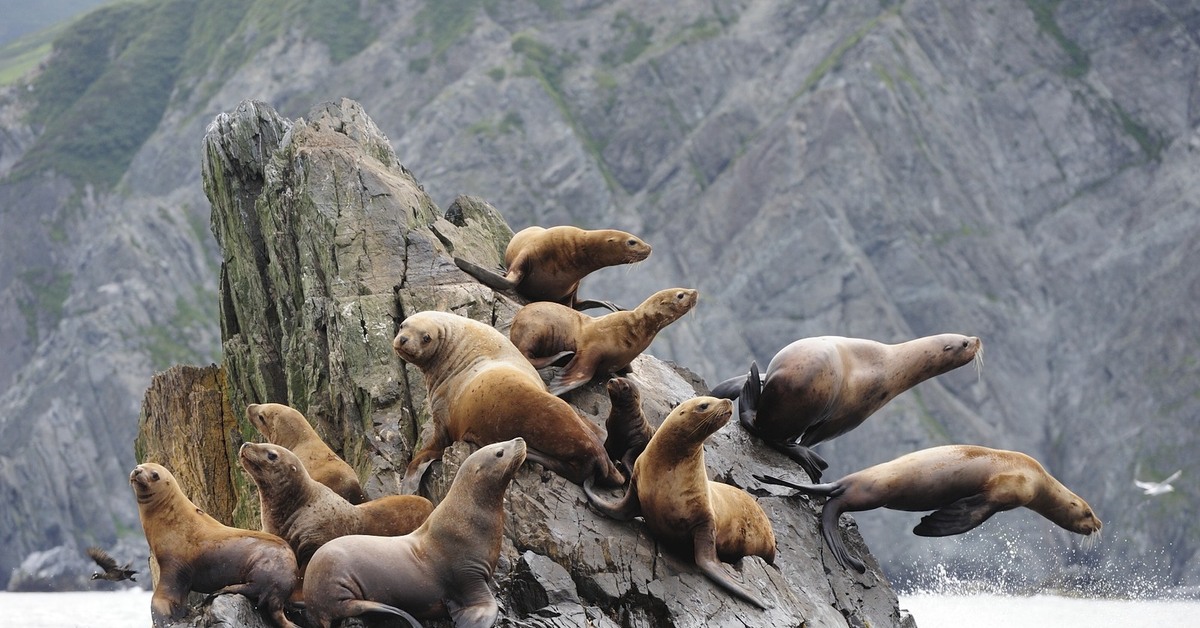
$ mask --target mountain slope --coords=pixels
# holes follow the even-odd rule
[[[583,295],[631,304],[665,285],[697,286],[703,295],[695,313],[662,333],[650,352],[688,364],[712,382],[735,374],[803,335],[841,334],[892,342],[948,330],[982,336],[986,357],[982,375],[960,369],[903,394],[860,429],[823,447],[831,478],[933,443],[972,442],[1027,451],[1093,504],[1109,530],[1105,543],[1087,550],[1036,516],[1009,513],[961,539],[932,541],[911,536],[912,515],[873,512],[857,516],[866,538],[895,577],[915,577],[940,560],[968,569],[1003,569],[972,556],[1014,552],[1027,580],[1053,576],[1070,563],[1144,571],[1195,583],[1197,493],[1181,480],[1172,494],[1150,500],[1131,481],[1200,473],[1189,452],[1200,417],[1197,364],[1200,230],[1197,208],[1200,12],[1185,2],[1007,2],[983,9],[916,0],[898,3],[684,2],[662,7],[631,2],[363,2],[347,14],[345,4],[310,0],[244,1],[219,11],[212,2],[149,4],[112,28],[105,54],[125,51],[93,76],[119,88],[122,69],[157,53],[149,41],[185,9],[195,18],[177,39],[178,60],[153,64],[161,83],[131,107],[94,83],[81,99],[48,118],[40,90],[9,89],[0,105],[0,234],[0,483],[5,487],[0,539],[18,551],[0,564],[9,568],[28,550],[105,538],[136,524],[125,483],[137,403],[151,371],[178,360],[210,360],[217,351],[215,254],[199,183],[199,141],[212,118],[246,98],[263,99],[293,118],[315,103],[347,96],[360,101],[440,206],[464,192],[491,200],[514,227],[565,222],[633,230],[656,247],[650,259],[630,270],[602,272],[583,283]],[[138,117],[139,129],[101,159],[58,153],[116,112]],[[45,468],[71,469],[71,482],[48,482]],[[58,532],[42,534],[44,521],[58,521]]]

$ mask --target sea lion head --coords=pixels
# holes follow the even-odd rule
[[[1071,492],[1068,497],[1063,499],[1062,503],[1055,513],[1050,513],[1048,517],[1062,527],[1075,533],[1087,536],[1101,532],[1103,525],[1087,502]]]
[[[650,305],[652,310],[662,315],[667,322],[672,322],[692,310],[698,301],[698,291],[694,289],[682,288],[672,288],[659,291],[647,299],[646,303]]]
[[[163,498],[178,489],[176,480],[170,472],[164,466],[154,463],[144,463],[136,466],[131,472],[129,479],[131,486],[134,490],[136,499],[139,504],[148,504]]]
[[[288,447],[293,447],[302,440],[307,430],[311,428],[306,418],[298,410],[286,405],[277,403],[249,404],[246,410],[246,418],[269,442]]]
[[[638,388],[630,378],[615,376],[606,381],[606,389],[611,401],[614,406],[619,404],[625,407],[633,407],[640,408],[641,396]]]
[[[436,356],[446,333],[446,327],[441,319],[447,314],[429,311],[417,313],[406,318],[401,324],[393,342],[393,349],[402,360],[420,367],[428,363]]]
[[[627,232],[616,230],[599,230],[592,232],[602,240],[603,244],[594,254],[609,265],[640,262],[648,258],[652,251],[652,247],[641,239]]]
[[[913,348],[919,348],[920,353],[911,357],[921,360],[920,364],[927,377],[943,374],[975,360],[978,371],[982,365],[982,342],[978,337],[949,333],[924,337],[913,341]]]
[[[299,480],[300,476],[306,475],[303,465],[297,456],[285,447],[268,443],[248,443],[243,444],[239,450],[239,461],[241,465],[261,489],[264,485],[275,486],[291,484]]]
[[[733,404],[731,400],[705,396],[700,396],[682,402],[667,416],[659,430],[670,430],[688,436],[690,441],[702,441],[725,425],[732,415]]]
[[[506,486],[526,458],[526,444],[523,438],[519,437],[511,440],[491,444],[481,448],[470,455],[462,464],[455,476],[455,483],[461,478],[471,478],[472,482],[483,482],[489,485]]]

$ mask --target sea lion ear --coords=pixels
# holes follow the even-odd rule
[[[298,472],[298,470],[297,466],[293,464],[294,465],[290,465],[291,467],[292,472],[294,473]]]

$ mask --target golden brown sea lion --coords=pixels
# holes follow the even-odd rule
[[[158,582],[151,600],[151,614],[155,627],[164,626],[170,621],[181,618],[186,610],[185,601],[189,591],[212,594],[237,593],[247,596],[282,628],[296,628],[284,613],[284,607],[298,583],[298,570],[295,556],[285,540],[267,533],[225,526],[195,506],[183,493],[174,477],[166,468],[154,463],[144,463],[134,468],[130,475],[130,483],[134,491],[144,532],[151,551],[159,566]]]
[[[246,411],[247,419],[269,442],[289,449],[298,457],[311,477],[318,482],[329,487],[352,504],[358,504],[368,501],[356,472],[330,449],[300,412],[286,405],[275,403],[249,404]]]
[[[260,499],[263,530],[285,539],[295,552],[302,574],[313,553],[332,538],[353,534],[396,536],[412,532],[427,518],[433,507],[428,499],[416,495],[386,496],[357,505],[351,504],[328,487],[312,479],[294,453],[278,444],[244,443],[239,452],[239,461],[257,486]]]
[[[631,362],[647,348],[661,330],[691,310],[699,298],[695,289],[673,288],[657,292],[631,311],[614,312],[595,318],[556,303],[540,302],[526,305],[514,316],[509,334],[511,341],[536,368],[548,366],[570,352],[575,356],[548,386],[551,393],[561,395],[587,383],[595,376],[606,376],[614,372],[626,370]]]
[[[768,608],[765,603],[736,579],[721,561],[734,562],[748,555],[760,556],[772,565],[777,547],[770,520],[752,496],[737,487],[708,480],[703,451],[703,442],[732,417],[732,401],[711,397],[697,397],[681,403],[664,420],[634,464],[631,480],[625,495],[614,503],[596,495],[589,481],[584,487],[590,502],[602,513],[624,521],[640,514],[657,540],[678,551],[692,552],[696,564],[708,577],[734,595],[761,608]]]
[[[747,430],[794,459],[815,483],[828,465],[811,447],[852,430],[894,397],[921,382],[982,357],[982,344],[978,338],[954,334],[941,334],[892,345],[864,339],[827,336],[797,340],[778,352],[769,363],[764,380],[760,382],[757,364],[752,362],[750,376],[739,376],[721,383],[711,391],[714,396],[739,400],[739,420]]]
[[[577,302],[577,293],[580,281],[589,274],[603,267],[640,262],[650,255],[652,247],[631,234],[616,230],[585,230],[570,226],[543,227],[531,226],[516,233],[510,241],[505,252],[506,273],[503,277],[456,256],[453,260],[463,271],[494,290],[514,292],[529,301],[548,301],[579,309],[602,306],[615,310],[620,308],[606,302]]]
[[[310,562],[303,592],[308,615],[319,627],[328,628],[334,620],[375,612],[431,618],[452,618],[455,627],[491,627],[497,619],[498,605],[487,585],[499,558],[504,527],[503,501],[508,485],[525,458],[524,440],[519,439],[488,445],[471,454],[460,467],[447,494],[420,528],[408,535],[397,537],[345,536],[334,539],[318,550]]]
[[[414,456],[400,485],[403,493],[414,494],[429,463],[441,457],[443,450],[458,439],[480,446],[522,436],[528,444],[527,457],[577,484],[596,476],[603,485],[618,486],[625,481],[603,449],[601,429],[580,416],[568,403],[549,393],[537,372],[504,335],[483,323],[450,313],[430,311],[410,315],[401,324],[392,346],[401,359],[419,368],[425,378],[433,431],[430,439]]]
[[[1033,510],[1063,528],[1082,535],[1090,535],[1101,530],[1102,524],[1087,503],[1052,476],[1034,459],[1024,453],[967,445],[948,445],[921,450],[851,474],[828,484],[796,484],[768,476],[755,476],[761,481],[788,486],[809,495],[828,496],[821,517],[821,533],[842,568],[849,564],[860,573],[865,571],[865,565],[847,552],[838,529],[839,516],[844,512],[856,512],[882,508],[906,511],[936,511],[922,518],[912,532],[921,536],[944,536],[960,534],[975,528],[997,512],[1023,507]]]

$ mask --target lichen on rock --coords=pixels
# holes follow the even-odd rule
[[[237,410],[255,402],[285,402],[303,412],[326,441],[359,471],[370,498],[397,492],[399,480],[429,418],[422,375],[396,358],[389,344],[402,318],[429,308],[453,312],[505,329],[519,305],[473,281],[453,264],[451,254],[497,265],[511,231],[497,210],[479,198],[460,197],[444,215],[395,156],[388,141],[356,102],[344,100],[315,108],[307,119],[285,121],[266,104],[248,101],[212,122],[204,141],[204,186],[213,208],[212,226],[223,251],[221,279],[222,328],[228,400],[244,434],[251,434]],[[710,582],[687,558],[661,549],[641,521],[617,522],[592,511],[581,488],[531,463],[513,481],[506,500],[505,542],[494,580],[502,610],[499,625],[590,626],[695,626],[726,625],[891,626],[912,622],[898,610],[896,596],[852,525],[845,531],[851,551],[864,557],[869,569],[862,575],[839,568],[820,540],[816,506],[807,499],[755,482],[753,474],[795,474],[795,465],[730,423],[711,438],[705,450],[711,477],[754,493],[773,523],[779,548],[774,566],[752,556],[733,567],[748,586],[773,606],[763,612],[734,598]],[[641,388],[645,415],[656,426],[677,403],[708,388],[688,370],[642,355],[632,364],[632,377]],[[471,446],[456,442],[426,480],[426,491],[438,502]],[[565,396],[586,418],[602,425],[610,407],[603,385],[594,383]],[[161,442],[184,435],[182,428],[158,422],[144,424]],[[255,500],[246,483],[232,483],[242,503]],[[242,507],[234,518],[237,525],[258,527]],[[231,456],[217,472],[240,473]],[[195,459],[178,464],[215,464]],[[203,486],[183,486],[192,495]]]

